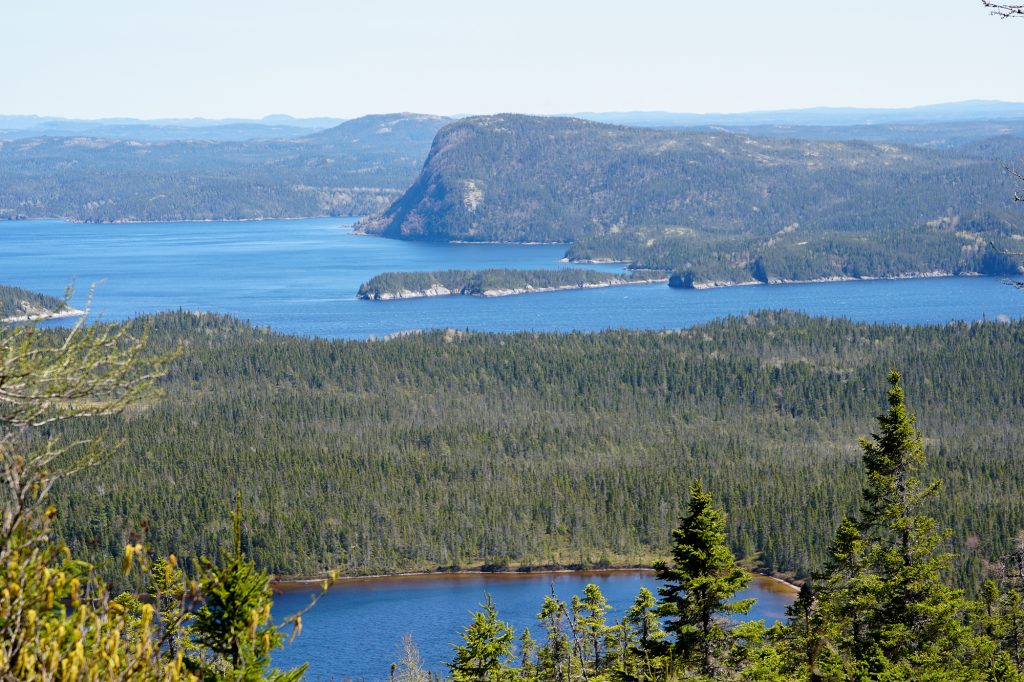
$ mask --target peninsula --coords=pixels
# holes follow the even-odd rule
[[[63,298],[31,291],[18,287],[0,284],[0,322],[22,322],[82,315],[83,311],[71,308]]]

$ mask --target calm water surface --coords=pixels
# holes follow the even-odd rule
[[[863,321],[922,323],[1024,316],[1024,295],[990,277],[737,287],[706,291],[674,290],[663,284],[547,293],[492,299],[456,297],[383,302],[358,301],[354,295],[360,284],[381,271],[490,267],[561,268],[564,246],[439,244],[395,241],[352,234],[353,219],[314,219],[310,220],[212,223],[154,223],[130,225],[87,225],[45,221],[0,222],[0,282],[59,295],[73,275],[77,280],[76,304],[83,305],[89,285],[100,281],[92,308],[106,319],[123,319],[137,314],[182,308],[228,313],[281,332],[337,338],[367,338],[404,330],[443,327],[490,331],[536,330],[541,331],[596,330],[608,328],[683,328],[723,316],[756,310],[784,308]],[[586,266],[613,271],[621,266]]]
[[[542,636],[536,618],[544,597],[554,590],[559,599],[569,602],[572,595],[581,595],[587,583],[596,583],[615,610],[608,614],[609,623],[621,617],[643,585],[655,593],[659,583],[650,572],[601,572],[584,574],[420,576],[345,582],[335,587],[305,616],[302,636],[273,658],[276,667],[291,667],[309,661],[308,680],[345,679],[386,680],[392,663],[398,660],[403,632],[412,634],[427,668],[436,673],[447,673],[444,663],[452,659],[452,644],[487,594],[492,595],[502,619],[515,627],[517,634],[527,626],[536,639]],[[739,598],[758,598],[750,618],[772,622],[784,617],[784,610],[796,594],[775,581],[759,578]],[[283,593],[275,599],[274,614],[279,619],[309,604],[309,591],[298,590]]]

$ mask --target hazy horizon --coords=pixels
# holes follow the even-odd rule
[[[328,114],[311,114],[307,116],[296,116],[286,112],[278,112],[250,117],[236,117],[213,118],[201,116],[152,117],[146,118],[115,115],[87,118],[71,117],[48,113],[0,111],[0,118],[37,118],[43,120],[52,119],[72,121],[103,122],[134,121],[144,123],[177,122],[208,122],[212,123],[251,122],[261,122],[270,119],[291,119],[297,121],[304,121],[324,119],[351,120],[370,116],[409,115],[421,115],[454,118],[507,114],[518,114],[555,117],[559,116],[633,114],[642,115],[649,114],[709,117],[819,111],[884,111],[901,112],[934,107],[964,105],[977,103],[999,105],[1024,106],[1024,101],[986,100],[951,101],[930,102],[899,107],[867,107],[834,105],[793,108],[732,111],[682,111],[625,109],[600,111],[572,111],[545,113],[521,110],[445,113],[406,110],[362,112],[350,117],[332,116]]]
[[[740,113],[815,108],[898,108],[972,100],[1023,101],[1024,88],[1012,74],[1024,25],[996,18],[974,0],[906,0],[898,4],[876,0],[833,8],[805,0],[766,5],[747,0],[712,6],[656,1],[632,6],[628,12],[618,3],[546,3],[530,0],[511,6],[486,6],[462,0],[427,5],[401,0],[386,7],[315,0],[204,3],[188,0],[167,7],[113,0],[85,4],[61,0],[49,3],[24,3],[3,9],[5,24],[14,28],[0,45],[0,59],[14,67],[0,72],[0,85],[10,114],[85,119],[110,118],[161,119],[165,118],[256,119],[282,113],[296,117],[354,118],[370,113],[410,111],[446,115],[520,112],[546,115],[582,112]]]

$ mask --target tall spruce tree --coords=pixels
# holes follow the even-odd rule
[[[1018,592],[1012,588],[1002,591],[994,580],[988,579],[983,586],[980,600],[977,606],[978,615],[975,622],[991,642],[991,667],[994,672],[1001,669],[1005,672],[999,679],[1024,679],[1024,604]],[[1017,676],[1012,678],[1010,671]]]
[[[203,558],[197,566],[203,599],[202,605],[194,614],[193,632],[194,641],[209,651],[187,661],[191,670],[203,679],[227,682],[263,679],[279,682],[294,682],[302,678],[308,663],[287,671],[271,669],[270,653],[288,639],[281,627],[273,622],[271,614],[273,592],[270,586],[270,575],[255,565],[242,551],[241,498],[239,493],[235,512],[232,516],[234,544],[232,552],[225,552],[219,565]],[[301,628],[301,613],[291,619],[294,636]]]
[[[730,644],[729,616],[748,613],[755,599],[732,601],[733,597],[751,581],[749,575],[737,566],[734,556],[726,543],[726,514],[713,505],[712,496],[704,490],[701,482],[697,480],[692,486],[685,516],[673,532],[672,565],[659,561],[654,566],[658,578],[667,584],[659,589],[660,601],[657,614],[667,619],[665,631],[676,638],[673,647],[678,661],[703,675],[712,677],[717,674]]]
[[[861,442],[866,479],[859,519],[848,519],[841,525],[831,549],[831,560],[820,582],[822,606],[834,629],[833,642],[844,662],[845,676],[875,678],[880,676],[911,677],[968,673],[971,646],[969,630],[964,624],[964,602],[960,592],[950,587],[945,579],[954,557],[945,548],[947,535],[927,512],[928,504],[940,487],[939,481],[927,483],[918,478],[926,460],[922,440],[915,427],[916,419],[907,409],[899,372],[889,374],[888,411],[878,417],[879,430]]]

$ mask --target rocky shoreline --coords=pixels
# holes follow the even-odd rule
[[[836,282],[889,280],[920,279],[960,276],[971,277],[982,276],[982,273],[972,271],[956,272],[939,270],[911,272],[888,276],[874,276],[868,275],[860,276],[840,275],[803,279],[769,278],[765,281],[752,278],[748,280],[720,280],[694,281],[691,276],[676,273],[668,279],[672,288],[696,289],[701,290],[728,287],[762,285],[827,283]],[[627,263],[629,262],[603,258],[591,259],[572,259],[562,258],[563,262],[575,264],[596,264]]]
[[[12,323],[33,322],[72,317],[78,317],[84,315],[86,311],[70,308],[56,312],[48,311],[35,311],[16,316],[0,318],[0,323]]]
[[[690,286],[681,288],[704,289],[709,289],[725,287],[760,285],[828,283],[837,282],[890,280],[923,279],[962,276],[980,276],[979,273],[969,272],[954,273],[950,271],[934,271],[903,273],[891,276],[833,276],[799,280],[795,279],[769,278],[767,282],[752,279],[745,281],[719,281],[695,282]]]
[[[662,283],[667,282],[674,288],[702,290],[730,287],[765,285],[804,284],[861,281],[921,279],[961,276],[980,276],[980,272],[955,272],[935,270],[887,276],[835,276],[805,279],[769,278],[767,282],[753,279],[741,281],[734,280],[684,281],[676,285],[669,276],[636,280],[617,280],[600,283],[590,283],[545,287],[534,287],[530,286],[479,291],[464,289],[451,289],[439,284],[428,289],[418,290],[405,289],[393,292],[385,292],[369,294],[360,292],[356,297],[362,300],[383,301],[417,298],[448,296],[471,296],[485,298],[568,290]],[[573,261],[579,263],[597,261]]]

